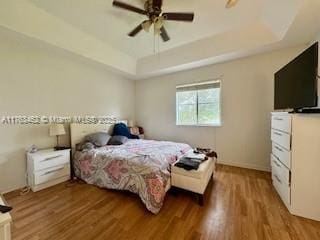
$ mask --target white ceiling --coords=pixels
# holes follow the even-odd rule
[[[34,0],[29,0],[38,7],[74,26],[126,53],[134,57],[138,58],[153,54],[154,46],[154,37],[153,33],[149,33],[141,32],[136,38],[130,38],[126,34],[147,18],[141,15],[113,7],[111,0]],[[225,0],[163,0],[163,11],[190,11],[195,12],[195,19],[193,23],[177,22],[166,22],[166,28],[172,40],[164,44],[161,40],[159,47],[161,51],[165,50],[221,33],[240,26],[245,25],[257,20],[261,15],[263,7],[260,0],[242,0],[236,8],[229,10],[225,10]],[[143,0],[120,0],[122,1],[143,8]]]
[[[0,27],[11,30],[24,36],[64,50],[76,55],[99,63],[116,70],[132,78],[139,78],[192,68],[237,58],[264,51],[296,44],[307,43],[320,29],[320,0],[240,0],[237,6],[229,10],[225,8],[226,0],[164,0],[163,11],[195,11],[195,19],[194,23],[174,22],[167,22],[165,26],[171,38],[169,42],[165,43],[156,39],[156,47],[159,54],[154,54],[154,37],[152,33],[141,32],[136,38],[131,38],[126,35],[130,31],[145,19],[144,16],[112,7],[112,0],[0,0]],[[144,0],[121,0],[141,8]]]

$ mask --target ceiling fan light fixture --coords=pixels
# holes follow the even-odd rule
[[[164,17],[158,17],[157,19],[156,17],[154,24],[156,29],[161,29],[163,27],[164,23]]]
[[[239,0],[228,0],[228,1],[226,5],[226,9],[227,7],[228,9],[233,7],[237,4]]]
[[[152,24],[152,22],[148,20],[144,21],[142,24],[142,28],[143,28],[145,32],[149,32]]]

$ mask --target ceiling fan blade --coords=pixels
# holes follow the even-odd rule
[[[161,27],[160,31],[160,35],[163,41],[166,42],[170,40],[170,38],[165,28],[163,27]]]
[[[194,19],[194,13],[190,12],[169,12],[167,13],[163,13],[162,16],[166,19],[164,20],[181,21],[185,21],[192,22]]]
[[[130,11],[145,15],[148,13],[144,10],[133,6],[116,0],[113,1],[113,6],[124,9]]]
[[[133,37],[135,37],[143,28],[142,24],[139,25],[128,34],[128,36]]]

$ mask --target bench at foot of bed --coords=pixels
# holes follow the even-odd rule
[[[182,168],[176,167],[174,164],[171,169],[171,185],[174,187],[179,188],[193,192],[197,194],[199,203],[202,206],[204,202],[203,196],[208,185],[213,176],[215,169],[215,158],[209,158],[208,160],[200,164],[198,170],[192,170],[188,171]]]

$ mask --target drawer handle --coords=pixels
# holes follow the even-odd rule
[[[280,147],[276,146],[275,147],[278,151],[283,152],[283,151]]]
[[[282,182],[279,177],[275,174],[274,175],[274,176],[279,183],[283,183]]]
[[[283,121],[285,119],[279,118],[273,118],[278,121]]]
[[[282,134],[278,132],[273,131],[275,132],[273,132],[275,135],[282,136]]]
[[[276,166],[281,168],[281,166],[278,162],[274,160],[273,162],[274,162]]]
[[[60,168],[50,171],[46,172],[40,176],[44,176],[52,173],[57,172],[65,168],[63,167],[61,168]]]
[[[59,155],[55,156],[46,158],[40,162],[42,162],[49,161],[63,156],[64,155]]]

